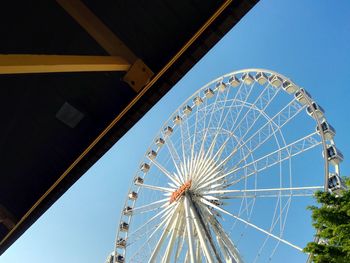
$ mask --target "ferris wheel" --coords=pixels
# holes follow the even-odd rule
[[[279,73],[262,69],[247,69],[230,73],[217,78],[198,90],[176,110],[164,124],[150,145],[132,181],[118,227],[115,249],[110,258],[111,262],[286,262],[301,262],[308,259],[301,249],[313,238],[310,215],[306,207],[314,203],[313,193],[319,190],[337,192],[344,188],[340,175],[339,164],[344,158],[334,143],[335,130],[326,120],[324,111],[307,91]]]

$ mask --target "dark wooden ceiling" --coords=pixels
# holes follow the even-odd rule
[[[0,74],[0,116],[1,120],[0,139],[0,255],[129,129],[231,28],[256,4],[257,0],[216,1],[204,0],[181,0],[177,1],[163,0],[144,1],[128,0],[108,0],[100,1],[86,0],[81,2],[94,13],[154,74],[150,82],[144,84],[143,88],[136,91],[123,80],[126,72],[121,71],[41,73],[31,74]],[[27,54],[90,55],[107,56],[111,54],[96,41],[58,2],[51,0],[26,1],[14,0],[2,2],[0,21],[0,54]]]

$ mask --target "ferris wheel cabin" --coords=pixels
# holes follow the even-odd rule
[[[126,240],[123,238],[119,238],[116,243],[116,247],[119,248],[125,248],[126,246]]]
[[[129,193],[128,198],[131,200],[136,200],[138,196],[139,195],[135,192],[133,191]]]
[[[188,115],[192,112],[192,108],[188,105],[186,105],[183,109],[183,113],[186,115]]]
[[[154,160],[156,158],[157,154],[158,153],[153,150],[152,150],[148,152],[147,155],[149,159]],[[148,168],[149,170],[149,167]]]
[[[298,89],[298,87],[290,82],[291,81],[285,80],[282,85],[282,87],[287,93],[291,94],[295,93]]]
[[[174,129],[169,126],[168,126],[164,128],[164,133],[166,136],[170,136],[172,134],[173,130]]]
[[[275,75],[272,75],[269,77],[269,81],[273,87],[277,88],[282,85],[283,79],[280,77]]]
[[[208,98],[208,99],[213,97],[214,95],[214,93],[212,89],[209,88],[205,90],[204,93],[206,98]]]
[[[129,229],[129,224],[125,222],[122,222],[119,227],[120,231],[125,232],[127,232]]]
[[[140,177],[136,177],[134,180],[134,183],[137,184],[143,184],[144,180]]]
[[[162,147],[163,146],[165,142],[163,138],[158,138],[155,140],[155,144],[159,147]]]
[[[324,132],[325,139],[330,140],[332,140],[334,137],[336,133],[335,129],[329,124],[325,121],[325,120],[321,122],[321,127],[323,134]],[[320,133],[319,129],[319,125],[318,127],[317,125],[316,130],[319,134]]]
[[[234,75],[230,77],[229,80],[229,84],[234,87],[236,87],[240,84],[240,80]]]
[[[263,72],[259,72],[255,75],[255,79],[260,85],[264,85],[268,80],[268,79],[267,75]]]
[[[177,115],[173,118],[173,122],[176,124],[180,124],[182,122],[182,118],[178,115]]]
[[[203,101],[201,97],[198,96],[194,98],[193,101],[196,106],[198,106],[203,103]]]
[[[342,190],[346,190],[347,189],[345,183],[340,176],[337,175],[339,174],[330,174],[330,176],[328,180],[328,187],[330,191],[336,194],[340,194]]]
[[[311,99],[311,95],[305,90],[301,88],[302,89],[300,89],[294,94],[297,101],[298,100],[301,104],[305,105],[309,103],[307,102]]]
[[[319,119],[323,117],[324,115],[324,109],[315,102],[313,101],[310,106],[308,106],[306,110],[307,110],[308,115],[314,118],[318,118]]]
[[[128,206],[123,209],[123,214],[126,215],[132,215],[132,207]]]
[[[217,88],[215,89],[219,89],[217,90],[221,92],[225,91],[225,90],[227,86],[227,84],[223,83],[225,82],[220,81],[218,82],[217,82],[215,87]]]
[[[250,73],[245,73],[242,75],[242,79],[245,84],[250,85],[254,82],[254,78],[252,77]]]
[[[327,147],[328,162],[329,160],[333,165],[337,165],[341,162],[343,161],[343,154],[333,145],[331,145]]]
[[[149,171],[150,167],[150,165],[146,163],[144,163],[140,166],[140,170],[145,173],[147,173]],[[152,154],[153,153],[149,154],[152,155]]]
[[[117,254],[116,258],[116,262],[120,263],[124,263],[125,261],[125,259],[122,255],[118,254]]]

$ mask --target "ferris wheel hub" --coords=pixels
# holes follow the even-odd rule
[[[188,180],[188,181],[181,185],[178,189],[173,192],[170,198],[170,203],[174,203],[172,202],[176,201],[182,196],[190,189],[192,184],[192,180]]]

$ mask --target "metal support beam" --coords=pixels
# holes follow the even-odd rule
[[[113,56],[121,56],[132,65],[130,69],[126,74],[123,80],[128,83],[131,88],[138,92],[150,81],[152,76],[154,75],[151,69],[128,48],[89,8],[80,0],[55,0],[81,27],[85,29],[88,34],[108,53]]]
[[[34,73],[72,72],[104,71],[127,71],[131,66],[129,62],[120,57],[112,56],[76,56],[54,55],[0,55],[0,74],[11,74]]]

